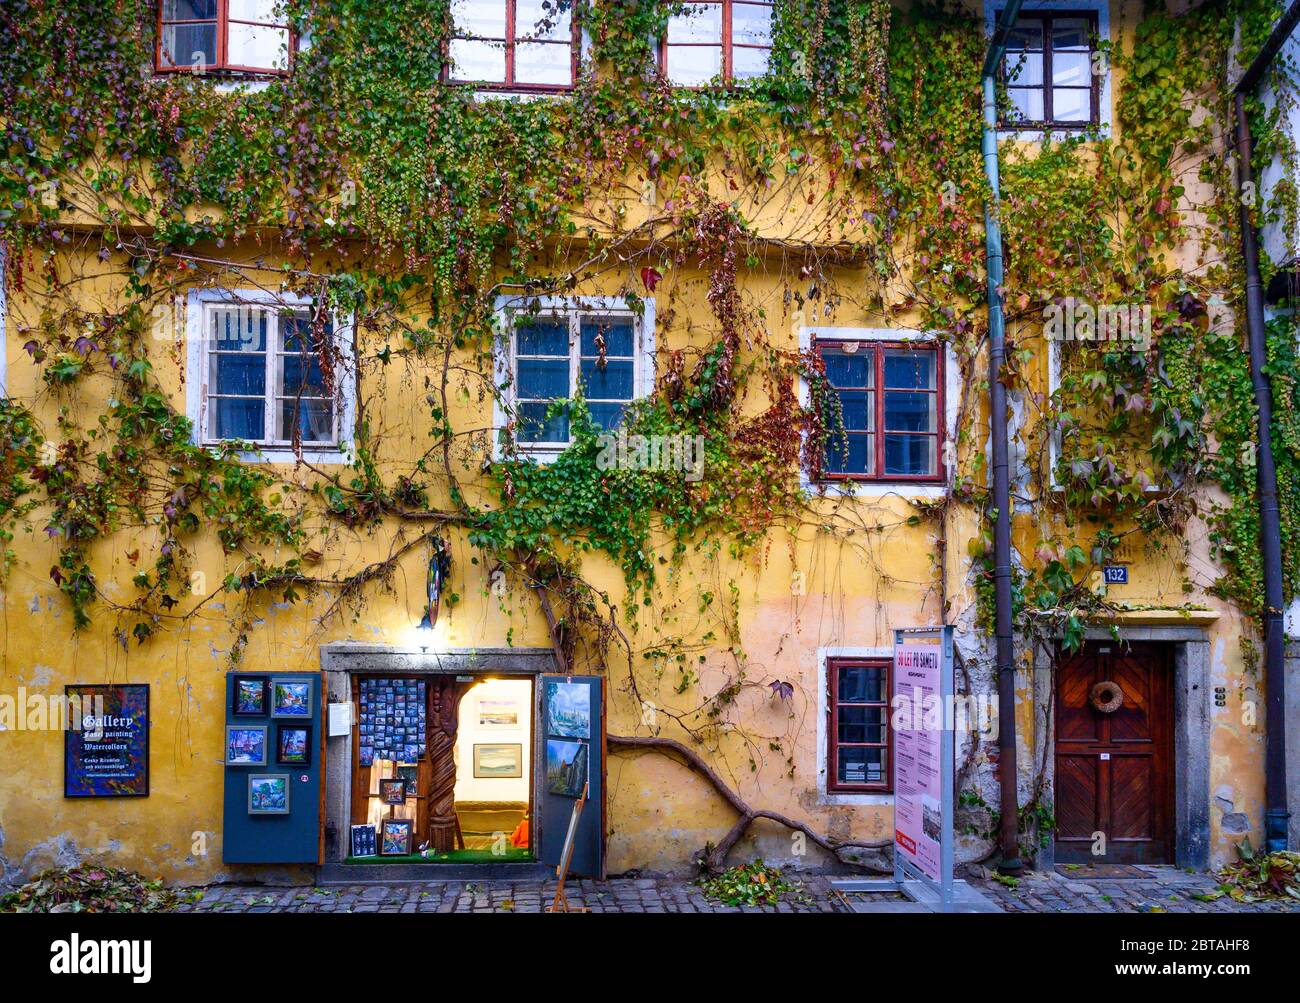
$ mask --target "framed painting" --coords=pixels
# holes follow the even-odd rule
[[[523,744],[473,744],[473,777],[479,779],[489,779],[493,778],[508,779],[523,778]]]

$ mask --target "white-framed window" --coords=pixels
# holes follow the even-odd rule
[[[197,445],[214,445],[233,440],[247,441],[258,449],[245,457],[275,462],[294,462],[297,447],[308,462],[327,463],[347,462],[355,420],[355,369],[350,318],[320,310],[306,297],[255,290],[198,290],[190,292],[187,304],[187,408]]]
[[[869,408],[850,413],[853,403],[844,399],[846,392],[870,400],[870,391],[854,389],[857,385],[845,386],[842,372],[828,366],[828,378],[839,394],[846,411],[845,427],[851,446],[827,464],[828,471],[837,471],[847,457],[854,457],[854,440],[879,441],[876,452],[880,463],[874,468],[864,459],[863,469],[878,469],[883,473],[870,476],[819,476],[817,471],[801,470],[803,486],[828,495],[875,497],[892,494],[913,498],[941,498],[955,471],[956,424],[960,405],[960,368],[951,346],[941,344],[935,332],[901,329],[856,327],[800,326],[798,334],[801,353],[816,349],[823,359],[850,360],[879,359],[881,366],[890,352],[899,352],[903,362],[928,359],[933,352],[933,370],[912,368],[913,373],[930,373],[922,394],[912,383],[898,391],[891,389],[891,379],[879,367],[875,380],[885,393],[900,396],[903,404],[898,416],[902,423],[893,422],[883,400],[878,402],[875,423],[886,430],[885,437],[860,434],[873,428]],[[891,476],[892,471],[914,469],[906,464],[890,463],[885,441],[895,423],[901,430],[914,428],[906,420],[917,405],[934,410],[934,427],[921,428],[934,442],[933,477],[917,477],[902,473]],[[799,399],[806,408],[811,400],[806,380],[799,380]]]
[[[1110,134],[1112,90],[1108,60],[1101,47],[1110,41],[1109,0],[1024,0],[1016,29],[1010,38],[1003,71],[1014,113],[1022,122],[999,123],[998,136],[1028,142],[1041,142],[1048,133],[1064,136],[1083,128],[1096,127],[1102,135]],[[986,35],[991,38],[1006,0],[984,0]]]
[[[481,88],[514,91],[559,91],[571,89],[576,84],[582,37],[571,6],[560,9],[554,0],[451,0],[453,34],[448,43],[446,78],[455,83],[471,83]]]
[[[767,72],[773,41],[774,1],[770,0],[685,0],[681,12],[671,16],[659,50],[661,72],[673,84],[679,86],[700,86],[712,80],[732,81],[761,77]]]
[[[498,432],[495,455],[500,456],[502,434],[511,437],[519,452],[542,460],[562,452],[572,441],[569,415],[553,404],[582,394],[594,422],[607,432],[618,427],[629,403],[654,391],[654,299],[641,300],[638,310],[619,297],[502,297],[497,301],[498,335],[495,353],[496,382],[501,391],[493,419]]]
[[[875,806],[893,805],[891,751],[888,678],[893,659],[892,647],[831,646],[817,648],[818,695],[816,764],[818,800],[822,805]]]

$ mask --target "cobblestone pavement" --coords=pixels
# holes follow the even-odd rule
[[[181,911],[207,913],[537,913],[553,899],[554,881],[446,881],[388,885],[272,886],[220,885],[195,890],[202,896]],[[1083,880],[1068,878],[1054,871],[1026,872],[1012,887],[987,877],[968,876],[968,881],[1006,912],[1168,913],[1300,912],[1300,902],[1238,903],[1225,895],[1208,902],[1196,897],[1212,895],[1217,884],[1211,875],[1163,867],[1143,868],[1151,877]],[[850,911],[829,884],[830,878],[818,875],[791,876],[799,888],[774,907],[730,907],[706,898],[699,887],[681,878],[618,878],[606,881],[572,880],[565,886],[570,903],[598,913],[846,913]]]
[[[1190,873],[1174,867],[1157,867],[1141,867],[1150,877],[1117,879],[1069,878],[1053,870],[1027,872],[1015,881],[1015,886],[988,878],[972,877],[967,879],[1006,912],[1034,912],[1128,913],[1143,912],[1194,913],[1269,912],[1300,912],[1300,902],[1276,900],[1242,904],[1225,895],[1206,902],[1201,896],[1213,896],[1218,884],[1213,875],[1201,872]]]
[[[554,898],[555,881],[524,881],[480,882],[450,881],[384,885],[348,885],[281,887],[222,885],[199,889],[203,896],[196,902],[183,907],[181,911],[217,913],[366,913],[538,913]],[[595,913],[719,913],[752,912],[797,913],[848,912],[822,876],[791,876],[799,888],[774,907],[729,907],[706,898],[698,886],[680,879],[615,879],[607,881],[571,880],[566,884],[566,896],[571,906],[585,906]]]

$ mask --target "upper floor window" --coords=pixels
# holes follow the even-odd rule
[[[514,421],[514,441],[522,452],[543,457],[559,453],[573,441],[569,408],[555,402],[569,400],[581,393],[594,423],[605,432],[617,429],[631,401],[646,395],[653,386],[652,303],[645,301],[645,313],[637,314],[616,300],[551,300],[540,313],[506,312],[504,338],[497,354],[498,383],[503,385],[506,409],[498,413],[498,426]]]
[[[1099,76],[1093,71],[1098,32],[1096,11],[1036,11],[1022,13],[1009,37],[1002,72],[1011,109],[1004,127],[1052,129],[1078,129],[1099,124]]]
[[[156,56],[156,68],[161,72],[186,71],[194,72],[223,71],[238,73],[283,74],[288,72],[294,39],[286,19],[284,0],[162,0],[159,4]]]
[[[722,0],[715,2],[684,0],[682,13],[671,15],[661,47],[661,71],[675,85],[698,86],[716,78],[734,80],[754,78],[766,73],[772,46],[773,3],[756,0]]]
[[[935,481],[941,478],[942,355],[937,345],[920,346],[894,342],[862,342],[839,339],[817,339],[813,346],[824,362],[827,379],[839,397],[844,427],[829,435],[817,477],[828,480],[880,481]]]
[[[577,27],[572,15],[572,4],[558,0],[452,0],[453,33],[449,46],[448,79],[504,89],[533,90],[553,90],[573,87],[577,73]]]
[[[205,290],[191,294],[188,326],[190,346],[189,409],[200,445],[233,440],[247,441],[285,458],[293,448],[329,453],[339,452],[350,431],[355,395],[350,388],[351,350],[342,337],[337,319],[301,297]]]

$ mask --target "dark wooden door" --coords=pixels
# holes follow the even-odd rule
[[[1092,642],[1062,661],[1057,675],[1055,772],[1056,856],[1057,862],[1168,863],[1173,860],[1172,663],[1167,646],[1151,643]],[[1104,836],[1104,854],[1094,851],[1103,845],[1097,834]]]

